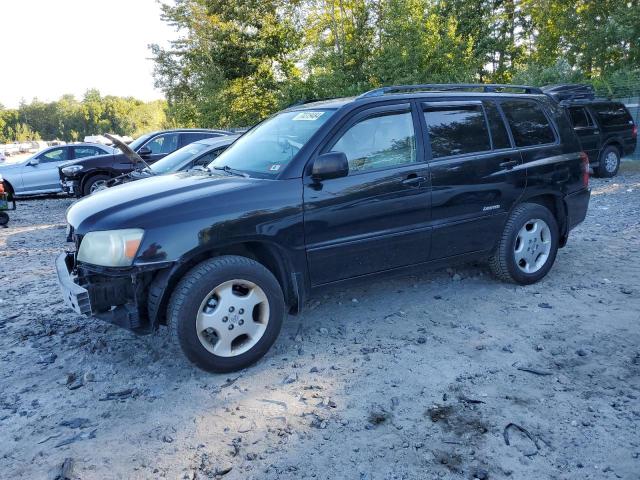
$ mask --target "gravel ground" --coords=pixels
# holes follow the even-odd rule
[[[574,479],[639,479],[640,457],[640,163],[625,163],[619,176],[609,181],[592,179],[593,196],[587,220],[575,230],[546,280],[525,288],[494,281],[484,265],[472,265],[356,285],[346,290],[332,289],[311,300],[304,315],[290,318],[272,351],[258,365],[233,375],[213,375],[197,370],[185,361],[164,330],[144,338],[69,312],[62,305],[53,268],[53,257],[64,248],[64,213],[71,199],[53,198],[20,201],[9,228],[0,231],[0,476],[4,478],[151,478],[298,479],[302,478],[391,479],[457,478]]]

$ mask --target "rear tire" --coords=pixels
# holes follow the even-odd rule
[[[614,146],[607,146],[601,153],[598,166],[596,170],[597,177],[608,178],[614,177],[618,172],[620,165],[620,159],[621,155],[619,149]]]
[[[501,280],[514,282],[523,285],[535,283],[544,277],[552,267],[557,254],[559,233],[556,220],[552,213],[544,206],[532,203],[524,203],[515,208],[506,222],[503,233],[494,252],[489,261],[490,268],[496,277]]]
[[[262,265],[249,258],[237,256],[221,256],[200,263],[185,274],[172,293],[167,310],[167,318],[173,337],[189,360],[204,370],[212,372],[231,372],[247,367],[263,357],[278,337],[285,314],[285,305],[282,290],[275,276]]]
[[[6,226],[9,222],[9,215],[5,212],[0,212],[0,226]]]
[[[87,196],[96,191],[96,189],[102,185],[106,184],[107,181],[111,179],[111,177],[107,175],[101,174],[96,175],[92,176],[88,179],[85,182],[82,189],[83,196]]]

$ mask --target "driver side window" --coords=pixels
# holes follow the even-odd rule
[[[167,154],[171,153],[177,149],[178,143],[178,134],[174,133],[175,134],[166,134],[157,136],[145,145],[147,147],[150,149],[152,154]]]
[[[60,161],[67,160],[67,148],[58,148],[43,153],[36,158],[41,162],[55,162]]]
[[[381,169],[409,164],[416,161],[416,147],[414,127],[411,112],[382,115],[365,119],[350,127],[335,144],[331,151],[344,153],[348,159],[350,175],[365,171]]]

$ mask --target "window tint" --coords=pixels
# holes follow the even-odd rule
[[[570,107],[569,110],[570,116],[574,127],[588,127],[592,125],[590,118],[584,107]]]
[[[611,103],[607,104],[595,104],[593,107],[604,126],[623,125],[627,125],[631,124],[632,118],[624,105],[616,103]]]
[[[540,106],[535,102],[519,100],[501,102],[501,105],[511,129],[515,142],[518,147],[523,147],[544,144],[555,143],[555,137],[549,121]]]
[[[358,172],[408,164],[416,161],[415,135],[411,113],[392,114],[369,118],[361,121],[350,127],[333,146],[332,151],[345,153],[349,162],[349,168],[350,174]]]
[[[182,144],[185,145],[207,138],[216,137],[220,135],[216,134],[203,132],[189,132],[187,133],[182,133]]]
[[[489,102],[483,102],[488,119],[493,143],[493,148],[496,149],[510,148],[511,146],[507,131],[502,117],[495,103],[491,101]]]
[[[103,154],[106,153],[94,147],[74,147],[74,156],[76,159]]]
[[[47,151],[41,154],[37,157],[41,162],[53,162],[67,160],[67,148],[59,148]]]
[[[428,129],[433,158],[487,151],[491,149],[489,135],[482,107],[478,105],[461,106],[429,107],[424,113]]]
[[[225,146],[210,152],[199,158],[194,161],[192,166],[206,166],[218,157],[227,147]]]
[[[152,154],[169,154],[177,149],[178,139],[178,133],[172,133],[170,134],[166,134],[160,135],[156,137],[146,144],[145,146],[151,149]]]

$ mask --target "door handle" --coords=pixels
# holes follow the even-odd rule
[[[418,176],[415,174],[411,174],[405,179],[401,182],[403,185],[412,186],[419,186],[424,182],[426,181],[426,178],[422,176]]]
[[[511,169],[517,165],[518,165],[519,162],[515,160],[511,160],[500,163],[499,166],[502,168]]]

